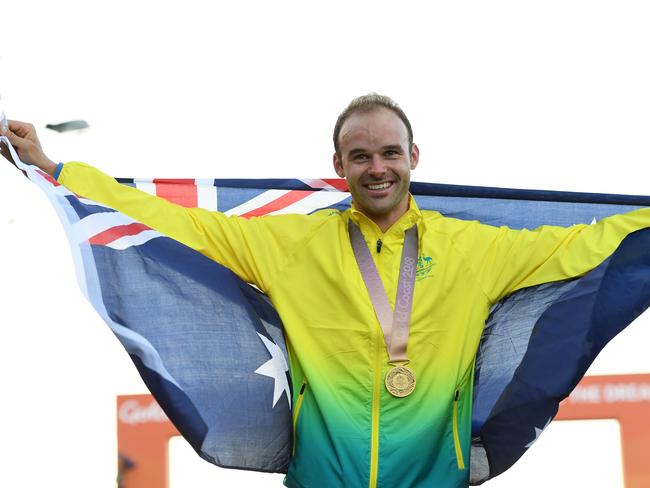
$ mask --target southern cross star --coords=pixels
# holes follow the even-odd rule
[[[526,448],[530,448],[538,439],[541,434],[546,428],[551,423],[552,419],[550,416],[548,420],[546,423],[543,428],[534,427],[535,433],[535,438],[528,443],[525,447]]]
[[[286,373],[288,371],[288,367],[282,351],[275,343],[271,341],[261,334],[258,334],[271,356],[271,358],[257,369],[255,373],[269,377],[274,379],[273,406],[274,408],[284,391],[286,396],[290,409],[291,407],[291,398],[289,386]]]

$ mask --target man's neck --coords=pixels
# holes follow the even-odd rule
[[[394,216],[383,216],[376,218],[370,217],[380,229],[382,233],[386,233],[390,229],[394,223],[398,221],[399,219],[405,212],[402,212],[401,214]]]
[[[356,207],[359,211],[365,215],[377,225],[381,231],[383,233],[387,232],[409,209],[410,198],[408,196],[406,199],[388,213],[375,215],[364,211]]]

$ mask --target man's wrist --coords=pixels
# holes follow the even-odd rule
[[[38,161],[35,161],[35,165],[45,172],[51,176],[54,176],[55,172],[57,171],[58,165],[51,160],[45,156]]]

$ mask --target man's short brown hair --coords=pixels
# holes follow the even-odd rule
[[[409,142],[409,152],[413,144],[413,133],[410,122],[404,112],[394,100],[387,96],[376,94],[375,92],[360,96],[352,100],[344,111],[339,115],[334,128],[333,139],[336,154],[341,158],[339,143],[339,137],[342,126],[349,116],[355,113],[365,113],[381,107],[388,109],[395,113],[404,124],[407,130]]]

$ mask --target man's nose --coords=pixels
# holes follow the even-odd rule
[[[386,172],[386,166],[383,160],[380,155],[376,154],[372,156],[372,157],[369,169],[368,168],[368,173],[373,176],[383,176]]]

